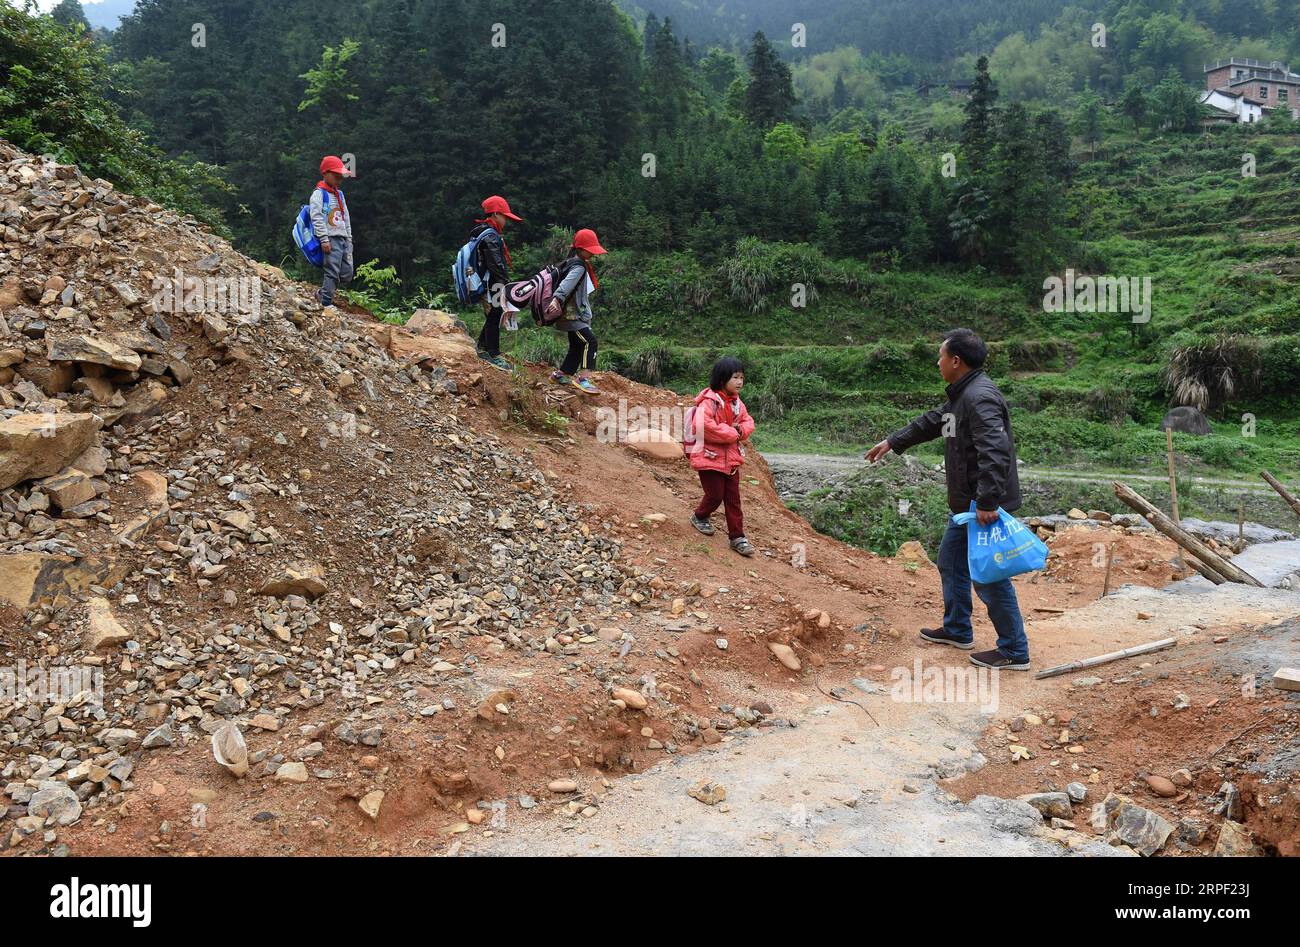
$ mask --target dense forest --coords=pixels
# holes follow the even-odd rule
[[[281,0],[142,0],[113,33],[85,30],[76,0],[43,16],[0,5],[0,135],[32,151],[49,152],[207,220],[246,252],[305,274],[287,234],[324,153],[353,155],[358,176],[347,184],[364,276],[353,297],[399,321],[413,297],[449,306],[447,268],[485,194],[503,193],[525,220],[507,233],[520,273],[543,261],[565,229],[594,226],[607,247],[598,318],[604,363],[644,380],[690,390],[723,345],[745,350],[764,443],[820,450],[850,449],[932,398],[931,339],[956,321],[974,325],[994,342],[994,368],[1010,393],[1027,459],[1129,466],[1160,451],[1152,429],[1171,399],[1190,399],[1214,418],[1217,432],[1189,449],[1208,466],[1300,468],[1294,351],[1300,322],[1293,263],[1300,226],[1300,135],[1284,109],[1255,127],[1202,127],[1202,63],[1236,55],[1266,60],[1300,58],[1300,5],[1273,0],[1245,6],[1220,0],[1109,0],[1093,11],[1058,0],[828,2],[611,0]],[[1151,277],[1157,289],[1149,325],[1123,314],[1044,313],[1043,279],[1066,270]],[[547,333],[520,332],[510,351],[533,361],[557,357]],[[1232,418],[1254,411],[1266,436],[1244,443]],[[1258,161],[1257,175],[1241,175],[1243,151]],[[941,84],[956,78],[970,84],[957,96]]]
[[[1094,47],[1091,15],[1052,0],[993,3],[894,2],[802,4],[760,0],[701,9],[673,0],[646,11],[640,24],[607,0],[477,0],[361,2],[142,0],[105,44],[111,95],[128,125],[178,163],[220,167],[230,193],[211,193],[240,245],[270,259],[285,256],[284,225],[313,182],[316,157],[326,152],[354,154],[358,175],[351,188],[360,245],[408,279],[441,272],[484,193],[503,192],[525,212],[519,240],[543,238],[548,225],[594,225],[616,245],[650,251],[684,250],[713,263],[744,237],[812,244],[832,257],[883,257],[903,266],[964,262],[1027,275],[1031,284],[1070,254],[1070,220],[1061,205],[1070,176],[1069,135],[1079,121],[1094,136],[1101,95],[1126,89],[1148,101],[1128,103],[1153,127],[1196,126],[1193,88],[1202,60],[1218,54],[1280,55],[1294,46],[1300,26],[1265,3],[1232,13],[1218,0],[1129,0],[1106,5],[1107,46]],[[888,94],[942,73],[983,78],[963,114],[953,102],[935,101],[920,136],[901,125]],[[716,33],[719,23],[770,28],[747,36]],[[53,17],[68,22],[76,18],[77,0],[63,0]],[[807,29],[807,45],[796,45],[789,26],[796,15]],[[943,176],[939,157],[951,151],[963,167]],[[980,72],[983,51],[996,87]]]

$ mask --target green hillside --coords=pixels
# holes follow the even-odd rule
[[[1228,470],[1252,475],[1261,465],[1293,473],[1300,469],[1300,373],[1293,358],[1300,338],[1300,266],[1295,243],[1300,226],[1300,135],[1271,135],[1219,128],[1211,134],[1117,139],[1081,165],[1077,190],[1096,236],[1088,252],[1106,272],[1152,279],[1151,323],[1134,327],[1128,315],[1045,313],[1037,295],[1008,277],[951,269],[883,272],[852,261],[833,261],[808,246],[745,244],[760,292],[741,302],[752,286],[733,283],[728,266],[704,267],[692,255],[613,252],[603,270],[600,328],[611,368],[689,394],[701,388],[710,362],[721,353],[740,353],[749,365],[747,400],[761,423],[755,440],[765,449],[832,453],[858,450],[942,398],[933,358],[941,332],[958,324],[977,328],[992,344],[991,370],[1010,400],[1022,458],[1032,464],[1142,470],[1163,463],[1164,437],[1156,428],[1171,400],[1164,373],[1175,350],[1187,350],[1209,372],[1217,339],[1233,336],[1225,354],[1238,379],[1235,393],[1210,411],[1215,433],[1205,438],[1179,436],[1179,449],[1197,470]],[[520,356],[552,360],[561,346],[550,334],[524,329],[514,343]],[[791,308],[789,286],[799,281],[814,287],[815,299],[804,309]],[[1255,155],[1257,176],[1242,177],[1242,154]],[[1242,414],[1254,414],[1254,436],[1243,436]]]

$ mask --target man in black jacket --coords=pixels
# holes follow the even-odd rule
[[[479,356],[495,367],[507,371],[512,367],[500,354],[500,332],[503,309],[502,303],[505,284],[509,282],[509,252],[503,237],[507,220],[519,221],[523,219],[511,212],[508,202],[502,196],[492,195],[481,203],[487,217],[476,221],[476,225],[470,232],[470,239],[484,233],[477,247],[477,272],[487,274],[488,291],[482,302],[485,314],[485,322],[478,339]]]
[[[915,445],[943,436],[948,499],[952,513],[968,512],[973,501],[981,526],[998,521],[998,507],[1011,513],[1021,506],[1015,449],[1008,409],[1003,396],[983,369],[988,347],[972,330],[961,328],[950,331],[940,347],[938,366],[946,385],[946,404],[919,417],[872,448],[865,457],[873,464],[891,451],[900,453]],[[967,556],[967,528],[949,522],[937,558],[942,581],[945,614],[942,629],[921,629],[922,640],[973,650],[971,582]],[[976,665],[997,669],[1026,670],[1029,666],[1028,642],[1014,587],[1009,579],[987,585],[975,584],[975,589],[986,606],[998,636],[996,649],[972,654],[969,660]]]

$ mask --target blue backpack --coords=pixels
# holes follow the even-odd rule
[[[473,237],[460,248],[452,268],[452,274],[458,298],[462,305],[468,305],[481,299],[488,292],[488,283],[487,274],[480,274],[478,270],[478,247],[480,242],[487,233],[493,232],[491,227],[486,227],[480,233]]]
[[[310,204],[306,204],[301,207],[294,224],[292,233],[294,241],[309,263],[317,267],[323,267],[324,261],[324,255],[319,238],[315,235],[310,213]],[[327,216],[331,196],[329,192],[322,189],[325,212]]]

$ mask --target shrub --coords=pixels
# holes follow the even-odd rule
[[[1257,340],[1239,336],[1225,336],[1208,343],[1177,346],[1171,354],[1165,373],[1165,384],[1175,404],[1193,406],[1204,412],[1209,412],[1240,393],[1244,394],[1257,386],[1261,376],[1260,346]]]

